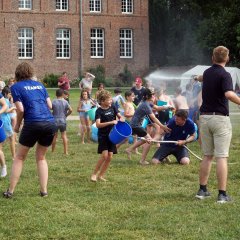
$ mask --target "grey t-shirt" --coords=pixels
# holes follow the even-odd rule
[[[53,112],[52,113],[55,119],[56,123],[66,123],[66,116],[67,112],[70,107],[69,103],[64,99],[54,99],[52,102],[52,108]]]
[[[142,125],[142,124],[144,117],[152,113],[152,109],[149,102],[145,101],[141,102],[135,112],[133,117],[132,118],[130,122],[130,124],[132,128],[141,127]]]

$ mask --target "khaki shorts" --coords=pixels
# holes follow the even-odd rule
[[[201,115],[200,118],[200,129],[202,144],[202,148],[204,155],[210,156],[221,157],[228,157],[229,155],[229,149],[232,136],[232,128],[230,120],[231,119],[227,116],[211,115]]]

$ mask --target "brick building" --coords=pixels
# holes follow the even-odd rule
[[[13,75],[17,64],[23,61],[28,61],[34,66],[37,76],[41,77],[48,73],[58,74],[66,70],[71,79],[79,76],[80,72],[99,65],[105,66],[106,76],[117,76],[123,69],[126,63],[130,71],[136,74],[140,74],[149,68],[149,35],[148,12],[148,0],[0,0],[0,76],[3,78]]]

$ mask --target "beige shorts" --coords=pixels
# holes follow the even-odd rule
[[[232,127],[229,116],[209,115],[201,115],[200,118],[200,129],[202,144],[202,148],[204,155],[210,156],[221,157],[228,157],[229,155],[229,149],[232,136]]]

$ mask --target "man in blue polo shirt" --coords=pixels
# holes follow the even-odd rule
[[[185,110],[178,110],[173,118],[168,122],[167,127],[171,129],[171,132],[165,135],[164,137],[164,141],[176,141],[177,143],[178,144],[170,143],[165,143],[161,144],[161,145],[155,153],[152,159],[152,164],[157,164],[162,163],[165,158],[171,154],[175,156],[179,164],[186,165],[190,163],[189,155],[187,149],[182,146],[193,141],[196,139],[196,132],[195,128],[194,123],[191,119],[188,118],[188,112]]]
[[[213,65],[204,72],[203,76],[199,76],[197,80],[203,82],[202,95],[203,102],[200,108],[200,128],[202,144],[202,149],[204,156],[200,166],[199,181],[200,185],[198,193],[196,194],[196,198],[203,199],[210,196],[210,194],[207,190],[207,185],[212,163],[215,155],[216,161],[216,171],[218,183],[218,194],[217,203],[225,203],[231,201],[231,198],[226,193],[228,169],[227,166],[227,160],[229,156],[229,150],[232,134],[232,128],[229,116],[229,107],[228,100],[240,105],[240,99],[233,90],[233,86],[231,76],[224,68],[229,59],[229,50],[223,46],[219,46],[214,48],[212,57]]]

